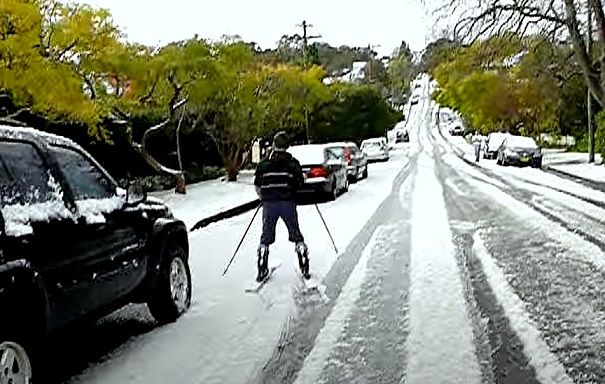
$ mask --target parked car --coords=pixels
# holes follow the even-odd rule
[[[493,132],[488,134],[486,143],[488,143],[484,146],[483,157],[486,159],[495,159],[497,156],[499,147],[500,147],[505,139],[508,135],[507,133],[499,132]]]
[[[409,132],[406,130],[398,130],[396,134],[395,144],[396,143],[409,142]]]
[[[388,161],[390,157],[389,150],[388,145],[387,147],[386,139],[382,138],[373,138],[365,140],[361,143],[361,149],[365,154],[369,162],[376,161]]]
[[[525,165],[530,165],[536,168],[541,168],[542,164],[542,157],[541,150],[532,137],[528,137],[508,135],[499,148],[497,156],[497,163],[500,165],[506,166],[510,164]]]
[[[349,184],[347,174],[347,165],[344,159],[328,148],[323,144],[311,144],[307,145],[299,145],[289,147],[288,152],[299,161],[302,167],[305,179],[304,185],[299,192],[306,193],[319,193],[324,195],[331,200],[335,200],[339,194],[348,191]]]
[[[167,206],[133,187],[122,189],[110,175],[83,149],[68,139],[27,128],[0,126],[0,308],[4,309],[0,321],[0,382],[29,383],[33,374],[32,355],[50,333],[84,318],[99,318],[131,302],[147,303],[151,313],[159,323],[173,322],[188,309],[191,299],[191,279],[188,261],[188,234],[184,223],[174,218]],[[10,368],[6,364],[5,356],[11,356]]]
[[[367,159],[365,155],[354,142],[339,142],[337,143],[330,143],[326,145],[326,148],[330,149],[340,157],[344,158],[347,165],[347,173],[350,181],[355,182],[368,176]]]

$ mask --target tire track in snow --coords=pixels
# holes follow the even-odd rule
[[[519,298],[508,284],[505,275],[488,252],[484,245],[479,232],[474,235],[473,255],[479,259],[488,282],[499,304],[503,308],[512,328],[523,343],[523,349],[531,364],[534,368],[539,382],[545,384],[573,384],[573,380],[568,376],[565,369],[543,339],[541,334],[536,325],[525,310],[525,303]]]

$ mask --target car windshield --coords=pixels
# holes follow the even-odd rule
[[[0,154],[0,209],[26,241],[6,242],[0,219],[0,355],[0,383],[153,384],[157,383],[412,384],[584,384],[605,382],[605,0],[421,0],[325,1],[0,0],[0,140],[32,143],[35,150],[10,147]],[[62,211],[49,216],[48,202],[57,202]]]

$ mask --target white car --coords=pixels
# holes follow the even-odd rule
[[[381,137],[382,138],[375,138],[369,139],[362,141],[360,148],[367,158],[368,162],[377,161],[388,161],[390,157],[389,150],[386,139]]]

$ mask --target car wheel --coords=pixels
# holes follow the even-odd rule
[[[363,179],[366,179],[368,176],[368,169],[366,164],[366,168],[365,166],[362,176]]]
[[[148,304],[149,309],[153,317],[160,323],[164,324],[176,321],[189,308],[191,301],[191,291],[192,287],[190,270],[186,257],[186,253],[182,245],[169,239],[164,248],[158,279],[154,288]]]
[[[502,157],[501,161],[501,165],[506,167],[507,165],[508,167],[508,162],[507,162],[505,157]]]
[[[33,371],[32,368],[32,360],[31,353],[28,353],[28,349],[21,343],[14,341],[4,341],[7,339],[0,335],[0,383],[20,383],[31,384]]]

